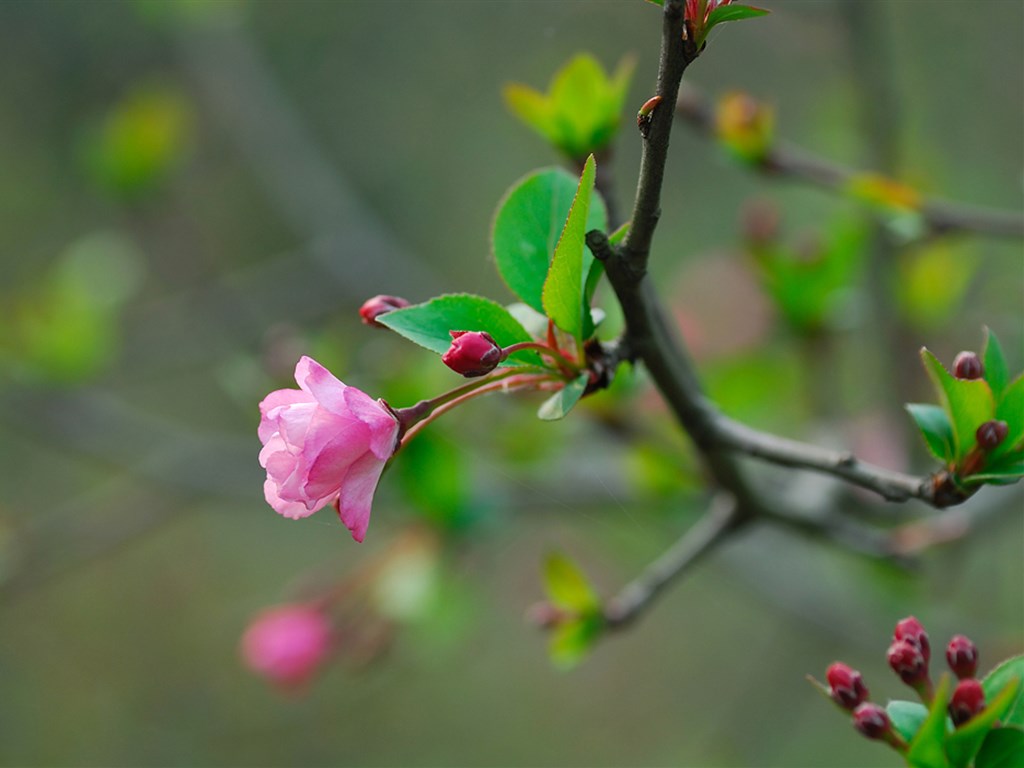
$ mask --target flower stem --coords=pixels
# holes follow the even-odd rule
[[[434,420],[453,408],[475,397],[499,390],[507,392],[526,388],[549,389],[547,385],[564,383],[562,377],[549,373],[537,373],[529,374],[513,371],[513,375],[504,375],[498,378],[491,377],[472,388],[460,387],[433,400],[423,402],[403,411],[411,411],[426,403],[434,404],[425,414],[403,426],[399,449],[410,441],[417,433]]]
[[[520,342],[504,348],[503,353],[505,358],[515,352],[523,350],[536,350],[542,355],[553,358],[555,363],[563,373],[574,378],[582,372],[581,367],[574,361],[565,355],[563,351],[555,346],[542,344],[538,342]]]

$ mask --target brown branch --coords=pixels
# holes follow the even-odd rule
[[[850,453],[823,448],[763,432],[721,416],[716,421],[715,427],[718,438],[733,450],[782,466],[810,470],[835,476],[855,485],[874,491],[889,501],[903,502],[913,498],[935,505],[936,501],[931,478],[913,476],[879,467],[860,460]]]
[[[1014,212],[994,210],[952,202],[927,199],[922,202],[918,211],[932,236],[967,232],[993,237],[1024,239],[1024,217]],[[794,145],[780,141],[771,146],[759,162],[751,163],[750,167],[766,175],[777,176],[807,183],[832,191],[843,192],[860,172],[812,154]],[[711,106],[698,91],[688,88],[676,102],[676,115],[707,136],[715,137],[715,122]]]
[[[711,507],[705,515],[679,538],[674,545],[646,568],[640,576],[625,587],[614,597],[606,602],[603,613],[606,624],[611,628],[620,628],[634,621],[662,590],[711,550],[726,539],[746,521],[740,514],[735,500],[723,494],[713,499]]]

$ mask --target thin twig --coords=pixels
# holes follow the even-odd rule
[[[918,212],[932,235],[968,232],[993,237],[1024,239],[1024,216],[1014,212],[988,209],[954,202],[924,199]],[[859,176],[860,172],[815,155],[787,142],[779,141],[773,144],[759,162],[751,163],[750,167],[766,175],[783,177],[807,183],[833,191],[845,191],[852,180]],[[676,114],[707,136],[715,136],[715,123],[711,106],[698,91],[688,88],[676,103]]]
[[[731,449],[778,465],[821,472],[835,476],[879,494],[889,501],[900,502],[915,498],[931,504],[936,504],[931,479],[914,476],[890,470],[861,461],[851,453],[827,449],[759,431],[725,417],[719,417],[715,423],[716,435]]]
[[[683,573],[700,558],[726,539],[745,521],[738,513],[738,506],[734,499],[724,494],[716,497],[707,513],[695,524],[667,551],[647,567],[639,577],[630,583],[605,604],[604,617],[608,627],[619,628],[634,621],[664,588]]]

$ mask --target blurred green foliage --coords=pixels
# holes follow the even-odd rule
[[[776,531],[735,543],[692,573],[636,628],[599,645],[586,665],[556,676],[522,611],[543,593],[537,565],[553,545],[571,555],[601,597],[631,579],[694,519],[700,472],[642,375],[588,401],[556,426],[533,418],[539,402],[490,398],[442,420],[385,474],[366,546],[355,547],[328,509],[301,525],[276,517],[261,499],[255,404],[268,390],[287,385],[297,355],[310,352],[348,382],[404,406],[459,382],[430,355],[358,324],[355,310],[366,296],[391,291],[418,302],[445,289],[512,299],[485,256],[493,209],[513,179],[557,159],[509,117],[500,94],[507,81],[546,82],[581,49],[635,58],[635,93],[649,92],[657,66],[658,9],[644,4],[513,3],[308,4],[199,2],[112,4],[0,3],[0,395],[0,765],[821,765],[887,765],[885,752],[849,736],[836,756],[834,717],[807,689],[802,675],[845,657],[868,673],[892,619],[913,611],[938,632],[966,631],[999,658],[1021,647],[1020,516],[1001,516],[967,542],[938,549],[914,576]],[[748,197],[771,195],[791,227],[827,242],[838,201],[819,192],[754,178],[678,128],[652,269],[660,287],[682,284],[712,305],[678,307],[710,394],[733,416],[793,434],[820,426],[813,398],[821,361],[835,379],[826,389],[841,416],[858,420],[858,395],[889,376],[928,398],[915,350],[926,342],[943,361],[974,344],[983,323],[1000,333],[1012,370],[1022,361],[1020,243],[945,239],[899,255],[891,287],[917,331],[898,341],[914,376],[884,367],[859,315],[843,313],[825,354],[813,353],[779,326],[734,272],[706,272],[707,265],[746,263],[734,250],[736,212]],[[1023,111],[1018,4],[992,4],[977,26],[939,3],[929,15],[897,3],[869,5],[884,16],[895,81],[903,98],[893,134],[903,143],[901,174],[924,193],[1019,210]],[[719,29],[687,75],[710,93],[739,87],[772,99],[780,135],[861,168],[866,148],[840,3],[776,4],[764,20]],[[281,699],[237,664],[236,642],[249,616],[264,606],[363,573],[395,551],[403,552],[353,611],[352,653],[301,699]],[[632,194],[639,153],[632,123],[636,99],[610,162],[622,207]],[[799,297],[816,305],[798,317],[832,317],[845,292],[839,285],[829,298]],[[424,523],[440,542],[402,550],[403,533]],[[606,334],[618,321],[606,298]]]

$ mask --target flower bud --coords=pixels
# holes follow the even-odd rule
[[[888,648],[887,657],[889,665],[902,681],[908,685],[916,688],[928,679],[928,663],[918,646],[906,640],[897,640]]]
[[[241,644],[242,659],[250,669],[282,687],[294,687],[303,684],[314,674],[330,653],[332,641],[332,630],[327,617],[318,609],[305,605],[283,605],[268,609],[256,616],[245,631]]]
[[[985,705],[985,694],[981,685],[976,679],[964,679],[959,682],[953,693],[948,708],[949,714],[955,726],[961,726],[984,709]]]
[[[884,739],[890,728],[890,720],[885,710],[879,705],[872,703],[863,703],[854,710],[853,717],[853,723],[858,732],[870,739]]]
[[[977,430],[975,436],[979,446],[982,450],[987,451],[993,450],[1004,441],[1008,433],[1008,424],[1003,421],[991,420],[982,424]]]
[[[376,318],[383,314],[410,306],[410,302],[402,298],[388,295],[378,295],[364,302],[359,311],[360,316],[364,324],[372,326],[384,327],[376,321]]]
[[[961,379],[973,380],[982,378],[984,374],[982,362],[974,352],[966,351],[962,351],[956,357],[954,361],[954,374],[956,378]]]
[[[852,710],[868,699],[868,691],[859,672],[840,662],[836,662],[829,667],[826,673],[826,679],[830,687],[830,694],[833,700],[845,709]]]
[[[893,639],[897,641],[901,640],[906,641],[914,645],[920,650],[926,664],[930,661],[930,647],[927,633],[920,622],[915,617],[911,616],[899,621],[896,625],[894,632]]]
[[[950,641],[946,650],[946,659],[951,669],[961,680],[974,677],[977,669],[978,657],[978,650],[974,643],[964,635],[956,635]]]
[[[442,361],[451,369],[467,378],[481,376],[493,371],[504,358],[503,350],[487,332],[450,331],[453,340],[452,345],[442,357]]]

